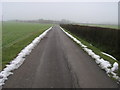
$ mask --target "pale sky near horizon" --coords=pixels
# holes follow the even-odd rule
[[[109,24],[117,24],[118,22],[118,3],[116,2],[4,2],[2,5],[3,15],[3,19],[6,20],[18,19],[25,20],[42,19],[58,20],[65,19],[76,22],[83,23],[92,23]]]

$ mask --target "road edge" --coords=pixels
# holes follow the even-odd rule
[[[82,43],[80,42],[82,41],[80,41],[73,36],[69,33],[65,31],[62,27],[60,27],[63,32],[74,41],[81,46],[84,51],[90,56],[94,59],[95,59],[96,64],[98,64],[100,68],[104,70],[109,77],[110,77],[110,74],[114,75],[112,77],[116,79],[118,82],[117,81],[118,85],[120,81],[120,77],[118,76],[117,75],[114,71],[117,69],[115,69],[117,64],[118,67],[118,63],[116,61],[113,65],[113,67],[112,66],[109,62],[105,60],[101,57],[93,52],[91,49],[87,48],[87,46]],[[110,69],[109,70],[110,65],[112,68]]]
[[[48,32],[52,29],[52,25],[50,28],[46,30],[32,41],[32,42],[23,49],[21,50],[17,57],[10,62],[10,64],[6,65],[6,66],[0,73],[0,88],[2,88],[2,86],[6,83],[4,83],[7,79],[8,81],[8,76],[12,75],[14,70],[19,68],[23,63],[25,61],[25,57],[31,53],[31,52],[35,47],[39,42],[40,44],[41,39],[45,37]]]

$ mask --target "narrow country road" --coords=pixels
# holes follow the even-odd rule
[[[31,53],[31,54],[27,56],[25,61],[22,66],[18,69],[14,71],[14,74],[10,76],[8,80],[6,81],[4,87],[2,88],[116,88],[118,87],[115,81],[114,81],[108,77],[104,71],[99,68],[93,59],[89,56],[75,43],[61,30],[59,26],[54,26],[48,33],[35,48]]]

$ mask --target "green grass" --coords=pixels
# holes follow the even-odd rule
[[[79,25],[91,26],[101,27],[105,28],[109,28],[118,29],[118,25],[111,25],[99,24],[81,24]]]
[[[26,46],[34,40],[34,38],[38,36],[52,25],[48,24],[44,24],[32,23],[14,22],[3,22],[3,26],[2,39],[3,37],[2,42],[2,68],[14,58],[15,58],[20,51]]]
[[[91,49],[94,53],[98,55],[105,60],[109,61],[113,66],[114,62],[117,62],[119,65],[119,70],[116,72],[119,77],[120,75],[120,62],[115,60],[112,58],[101,53],[102,51],[94,46],[95,45],[92,45],[88,42],[83,39],[81,39],[81,38],[76,36],[76,35],[72,33],[67,30],[64,31],[66,31],[76,38],[80,41],[82,41],[80,42],[87,46],[87,48]],[[80,45],[79,44],[79,46],[80,46]]]

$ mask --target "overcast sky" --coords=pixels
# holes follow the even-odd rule
[[[118,3],[116,2],[35,2],[15,2],[17,3],[11,2],[4,2],[3,5],[3,19],[5,20],[20,19],[25,20],[42,19],[58,20],[65,19],[70,20],[75,22],[84,23],[93,23],[110,24],[117,24],[118,22]]]

